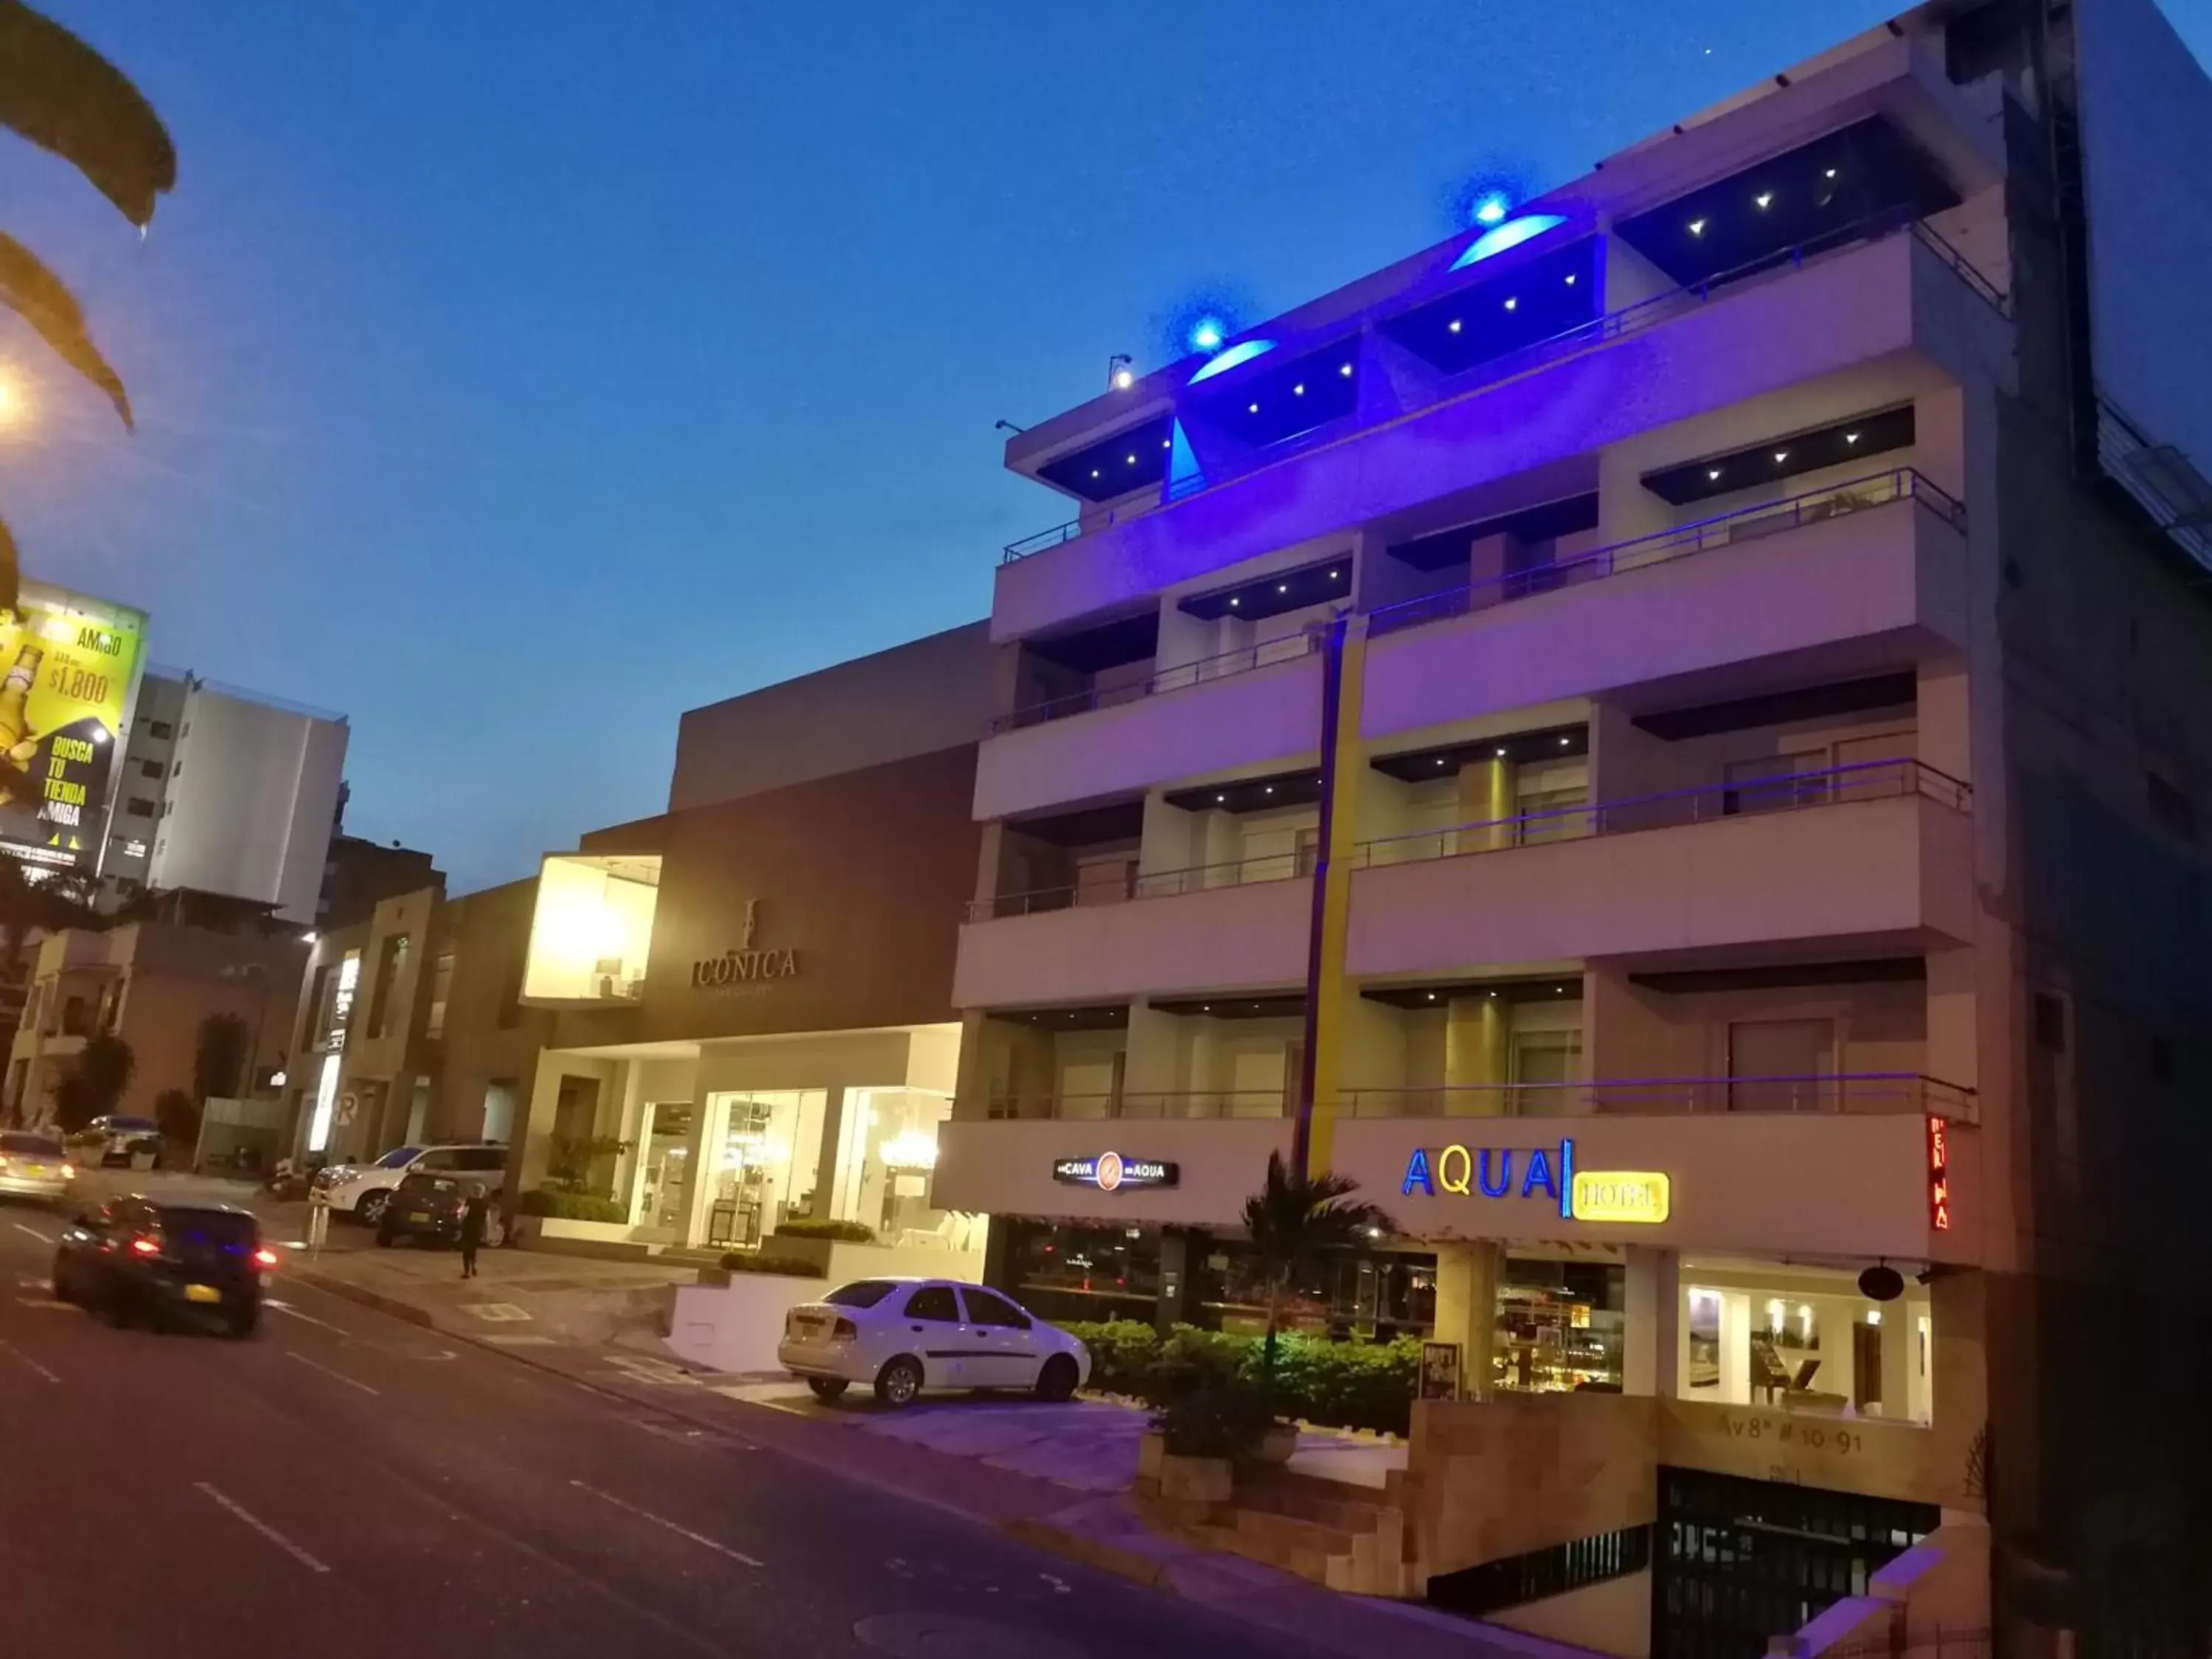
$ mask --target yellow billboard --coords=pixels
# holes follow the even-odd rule
[[[140,672],[146,617],[137,611],[35,583],[24,582],[15,610],[0,609],[0,849],[32,862],[88,872],[96,867],[109,810],[110,785],[120,737]]]

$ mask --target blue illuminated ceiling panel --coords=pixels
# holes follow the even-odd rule
[[[1570,334],[1598,317],[1601,295],[1598,239],[1586,238],[1493,275],[1478,274],[1462,287],[1382,323],[1382,332],[1446,374],[1454,374],[1543,341]]]
[[[1225,348],[1200,368],[1191,376],[1188,384],[1194,385],[1226,372],[1275,349],[1275,341],[1265,339],[1248,339]]]
[[[1203,398],[1194,394],[1188,408],[1212,428],[1240,441],[1258,445],[1273,444],[1312,430],[1352,414],[1357,404],[1358,351],[1356,341],[1348,339],[1239,378],[1231,385],[1206,387]]]
[[[1790,257],[1790,250],[1844,245],[1889,221],[1924,216],[1955,205],[1960,198],[1928,156],[1884,117],[1872,117],[1619,223],[1616,234],[1679,284],[1688,286],[1723,275],[1746,275]]]
[[[1170,455],[1171,419],[1164,416],[1129,428],[1077,452],[1059,458],[1037,468],[1037,476],[1090,501],[1111,501],[1140,488],[1157,487],[1164,477]]]
[[[1462,253],[1449,268],[1453,270],[1461,270],[1519,246],[1567,222],[1562,216],[1545,214],[1524,215],[1501,224],[1476,238]]]

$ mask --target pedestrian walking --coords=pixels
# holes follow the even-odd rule
[[[462,1278],[468,1279],[477,1276],[477,1255],[484,1237],[489,1206],[484,1188],[481,1182],[471,1182],[468,1188],[459,1231],[459,1246],[462,1261]]]

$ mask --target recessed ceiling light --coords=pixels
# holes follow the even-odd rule
[[[1835,179],[1838,175],[1838,169],[1832,167],[1825,170],[1824,177],[1828,179]]]
[[[1229,601],[1230,605],[1233,607],[1237,606],[1240,603],[1240,599],[1237,597],[1232,596]]]
[[[1461,331],[1462,325],[1460,319],[1455,319],[1450,321],[1448,326],[1449,331],[1455,334]]]
[[[1172,440],[1163,440],[1161,447],[1164,449],[1167,449],[1171,448]]]
[[[1099,478],[1100,473],[1097,469],[1092,469],[1091,476],[1094,480]]]
[[[1126,459],[1127,464],[1131,465],[1136,464],[1137,459],[1136,454],[1131,453]]]
[[[1517,297],[1509,297],[1504,302],[1504,308],[1510,312],[1517,308]]]
[[[1565,276],[1565,285],[1571,286],[1574,285],[1577,280],[1577,274],[1570,273]]]
[[[1499,995],[1494,989],[1486,994],[1490,999],[1494,1000]]]
[[[1690,221],[1687,227],[1692,235],[1701,235],[1706,222],[1703,218]]]
[[[1559,740],[1560,746],[1571,746],[1571,738],[1568,736],[1562,736]]]
[[[1264,787],[1263,793],[1268,794],[1272,794],[1273,791],[1273,787],[1271,784]]]
[[[1278,592],[1286,594],[1288,591],[1287,584],[1279,584]]]
[[[1293,390],[1294,395],[1303,395],[1305,388],[1302,383],[1294,386]]]
[[[1340,373],[1341,376],[1349,377],[1353,372],[1353,367],[1352,363],[1347,362],[1340,366]]]
[[[1216,799],[1218,804],[1225,802],[1225,793],[1218,793]]]
[[[1508,752],[1505,748],[1501,746],[1495,750],[1495,757],[1501,758],[1505,757]]]
[[[1427,1000],[1434,1002],[1437,999],[1437,994],[1432,991],[1427,994]]]
[[[1340,573],[1336,569],[1333,569],[1328,572],[1328,579],[1334,580],[1338,579]]]
[[[1709,481],[1717,481],[1722,476],[1722,469],[1713,468],[1708,470],[1707,475]]]
[[[1785,450],[1774,452],[1774,462],[1778,465],[1785,462],[1788,457],[1789,452]]]
[[[1255,402],[1249,405],[1249,412],[1255,414],[1259,413],[1259,404]]]
[[[1770,205],[1772,199],[1772,192],[1762,192],[1754,198],[1755,205],[1764,210]]]
[[[1860,434],[1856,431],[1845,434],[1845,441],[1849,444],[1855,444],[1859,439]]]

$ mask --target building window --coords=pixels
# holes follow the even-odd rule
[[[439,953],[434,963],[433,982],[425,1035],[432,1038],[441,1037],[444,1030],[455,963],[454,952],[450,950]]]
[[[126,802],[126,814],[132,817],[149,818],[155,817],[155,803],[140,798],[132,798]]]
[[[181,775],[182,764],[180,760],[173,763],[170,769],[170,776],[173,778]]]
[[[147,732],[149,738],[157,740],[168,740],[174,736],[173,726],[167,721],[153,720],[148,723]]]
[[[160,780],[163,775],[163,769],[158,761],[146,760],[140,763],[140,773],[143,777],[152,780]]]
[[[408,935],[395,934],[387,936],[381,943],[371,990],[368,1021],[368,1036],[373,1038],[385,1036],[394,982],[403,970],[409,945]]]
[[[2154,821],[2175,836],[2194,843],[2197,837],[2197,812],[2191,795],[2172,781],[2156,773],[2146,773],[2148,810]]]
[[[1824,1019],[1732,1022],[1729,1027],[1729,1107],[1737,1111],[1793,1111],[1825,1109],[1832,1106],[1835,1042],[1833,1021]]]

